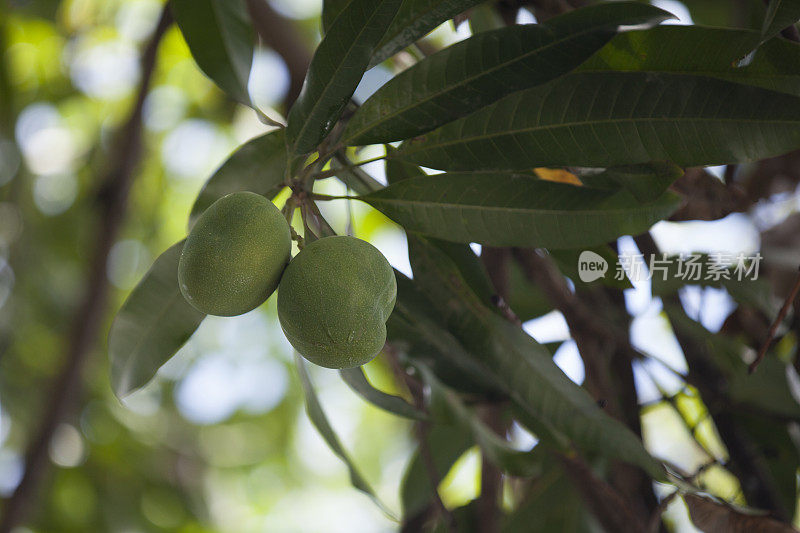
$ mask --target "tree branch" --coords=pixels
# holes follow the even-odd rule
[[[311,59],[311,53],[306,44],[298,35],[293,26],[293,22],[286,19],[272,9],[265,0],[247,0],[248,9],[250,13],[253,24],[263,43],[281,56],[287,66],[290,77],[290,86],[284,101],[285,108],[288,110],[300,94]]]
[[[563,314],[585,366],[585,386],[595,399],[604,402],[609,413],[623,422],[641,438],[641,429],[637,396],[633,379],[632,362],[642,357],[630,344],[626,327],[620,325],[623,318],[628,319],[619,291],[581,291],[580,296],[569,289],[563,275],[550,260],[529,249],[514,249],[514,255],[523,267],[525,274],[537,285],[554,308]],[[616,461],[608,476],[614,488],[627,499],[632,510],[644,522],[658,505],[648,477],[636,467]]]
[[[726,465],[739,480],[748,504],[768,510],[777,518],[785,521],[789,519],[789,511],[785,508],[762,453],[740,425],[730,408],[731,403],[726,392],[728,386],[727,379],[713,361],[706,346],[675,327],[675,335],[682,350],[688,366],[687,380],[697,388],[728,451],[730,459]],[[657,246],[650,234],[642,234],[635,239],[641,253],[647,255],[660,253]],[[665,306],[671,306],[682,311],[682,305],[677,295],[663,297]]]
[[[748,366],[748,371],[752,374],[757,368],[766,355],[769,348],[773,341],[778,329],[785,319],[797,296],[800,289],[800,275],[799,273],[791,290],[777,316],[770,327],[766,338],[754,361]]]
[[[171,21],[168,5],[163,10],[155,30],[141,57],[142,73],[135,104],[128,119],[117,133],[116,142],[109,158],[110,167],[102,179],[98,197],[100,210],[98,224],[99,232],[87,275],[87,288],[74,322],[64,356],[64,367],[49,390],[50,396],[38,430],[29,445],[26,455],[24,474],[17,488],[6,502],[0,528],[0,533],[9,533],[24,520],[35,498],[38,484],[48,468],[48,447],[57,426],[73,407],[80,392],[82,370],[98,334],[107,302],[108,286],[106,275],[107,258],[121,226],[134,171],[140,159],[142,144],[142,111],[155,65],[158,46]]]
[[[622,350],[630,354],[631,359],[639,357],[628,341],[627,333],[622,331],[609,319],[607,314],[599,314],[580,298],[571,292],[563,276],[551,260],[541,256],[531,249],[514,249],[514,255],[523,267],[526,276],[540,288],[552,306],[563,314],[578,348],[586,370],[585,387],[596,400],[605,402],[607,410],[621,420],[621,407],[611,385],[608,364],[613,351]]]

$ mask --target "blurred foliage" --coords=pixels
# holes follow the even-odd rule
[[[235,319],[210,318],[147,387],[121,402],[111,392],[105,338],[96,338],[83,377],[79,406],[58,428],[48,453],[53,467],[46,475],[25,530],[34,532],[155,531],[188,533],[286,531],[382,531],[398,529],[365,495],[352,490],[346,467],[337,460],[304,414],[302,386],[294,368],[292,352],[278,327],[274,297],[259,309]],[[102,172],[108,167],[112,135],[129,114],[140,73],[139,56],[164,6],[160,0],[6,0],[0,11],[0,498],[10,496],[20,479],[26,447],[39,422],[83,293],[94,243]],[[687,313],[667,318],[659,299],[650,300],[650,288],[638,286],[625,293],[631,300],[644,293],[647,309],[637,313],[629,301],[633,331],[647,321],[649,342],[638,346],[646,361],[634,368],[645,444],[649,452],[686,473],[700,472],[693,482],[721,499],[745,505],[739,480],[725,467],[729,454],[698,390],[686,383],[686,364],[672,334],[683,327],[707,342],[724,343],[723,356],[734,362],[736,400],[768,412],[774,407],[785,420],[763,419],[760,411],[736,413],[747,432],[767,449],[768,466],[786,494],[794,494],[798,456],[796,437],[797,384],[790,379],[797,340],[788,336],[759,375],[756,391],[743,375],[747,349],[741,340],[709,336],[701,311],[690,313],[693,289],[656,285],[656,296],[682,298]],[[205,181],[236,147],[269,130],[252,110],[230,100],[198,69],[180,32],[172,26],[159,46],[153,82],[144,107],[144,156],[137,169],[124,226],[105,267],[113,293],[101,327],[107,333],[114,313],[159,254],[184,237],[191,208]],[[335,371],[309,367],[324,413],[378,497],[391,508],[417,514],[429,504],[432,493],[412,422],[378,409],[349,390]],[[539,468],[533,480],[504,479],[505,531],[544,530],[595,531],[598,527],[563,472],[536,450],[532,455]],[[463,426],[438,426],[423,438],[432,443],[443,503],[462,521],[473,523],[481,457]],[[409,274],[405,235],[382,215],[361,203],[319,206],[334,228],[372,241],[404,274]],[[289,82],[286,66],[273,50],[258,49],[249,87],[255,104],[271,116],[287,115],[282,102]],[[696,23],[760,30],[765,11],[761,0],[685,0],[685,6]],[[530,332],[559,330],[545,296],[515,262],[510,273],[510,305]],[[320,1],[271,1],[312,48],[320,39]],[[411,398],[385,354],[365,367],[368,382],[382,391]],[[738,305],[764,309],[771,298],[763,286],[755,296],[726,287],[737,301],[708,307],[724,319]],[[467,25],[446,23],[421,42],[421,49],[442,47],[468,35]],[[665,523],[677,530],[693,530],[680,498],[666,509]],[[537,440],[516,422],[507,433],[516,450],[529,449]],[[583,369],[577,357],[570,360],[565,342],[554,356],[562,368]],[[317,192],[342,195],[348,189],[331,179],[320,182]],[[784,208],[785,196],[767,201],[783,217],[797,210],[796,194],[791,208]],[[381,147],[350,154],[363,160],[384,154]],[[363,166],[376,177],[384,178],[381,164]],[[733,226],[714,231],[740,238]],[[541,507],[560,509],[560,514],[540,515]],[[759,213],[749,213],[747,223],[755,227]],[[284,190],[274,200],[280,205],[289,194]],[[401,69],[402,61],[378,68]],[[784,497],[788,509],[797,499]],[[774,382],[781,385],[761,395]]]
[[[272,302],[244,318],[209,320],[154,383],[122,404],[111,393],[105,339],[98,338],[86,369],[81,406],[58,431],[49,454],[56,467],[47,477],[28,526],[33,531],[62,532],[109,531],[305,531],[310,529],[347,532],[352,519],[365,523],[365,531],[387,528],[386,519],[350,489],[346,473],[307,422],[289,348],[278,327]],[[0,14],[1,64],[12,90],[0,100],[3,111],[14,113],[0,128],[0,420],[0,496],[8,496],[20,478],[24,449],[47,400],[47,386],[62,366],[61,355],[82,290],[93,238],[99,174],[107,164],[109,136],[129,111],[139,73],[138,54],[154,26],[162,6],[158,0],[66,0],[61,2],[13,0]],[[159,253],[184,236],[190,207],[207,177],[235,146],[266,129],[251,112],[230,102],[197,68],[178,29],[171,28],[160,46],[154,80],[145,108],[145,156],[137,171],[124,232],[113,249],[106,271],[114,289],[103,332],[126,295]],[[331,416],[347,445],[358,455],[360,466],[394,507],[397,503],[395,480],[409,451],[405,436],[408,423],[376,410],[352,394],[333,372],[317,371],[321,397],[338,408]],[[267,60],[263,83],[273,84],[271,106],[280,107],[286,69],[274,55]],[[359,223],[359,233],[370,235],[386,224]],[[330,510],[313,519],[304,512],[307,506]],[[310,33],[317,20],[296,21]],[[386,374],[377,360],[369,374]],[[22,165],[14,164],[17,144],[22,152]]]

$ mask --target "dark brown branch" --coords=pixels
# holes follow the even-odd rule
[[[481,474],[480,495],[477,500],[477,511],[478,521],[476,531],[482,533],[499,533],[502,521],[501,504],[503,481],[502,473],[499,468],[488,459],[486,455],[482,453],[481,458]],[[479,413],[483,421],[498,435],[505,435],[506,427],[502,417],[503,405],[488,403],[480,407]]]
[[[311,59],[311,53],[307,45],[294,28],[293,22],[283,17],[272,9],[266,0],[246,0],[253,24],[263,43],[280,55],[287,66],[290,77],[290,86],[284,102],[287,111],[300,94]]]
[[[99,230],[88,271],[86,291],[75,319],[63,358],[64,366],[53,385],[47,389],[50,393],[40,425],[27,450],[23,477],[14,492],[6,502],[0,528],[0,533],[8,533],[25,520],[26,515],[35,500],[38,484],[48,469],[48,448],[56,428],[73,407],[80,393],[82,372],[89,354],[98,336],[107,303],[108,285],[106,274],[107,258],[121,226],[134,172],[140,159],[142,144],[142,111],[155,65],[158,46],[171,21],[169,10],[165,8],[154,32],[141,57],[142,73],[135,104],[128,119],[117,133],[114,148],[109,157],[110,167],[102,179],[98,198],[100,210],[98,224]]]
[[[784,504],[763,456],[758,448],[736,419],[731,409],[732,404],[727,395],[727,379],[714,362],[706,346],[676,327],[675,335],[682,350],[689,369],[686,380],[697,388],[728,451],[730,459],[726,466],[739,480],[746,499],[749,505],[768,510],[778,519],[787,520],[790,515]],[[648,233],[635,238],[640,252],[646,255],[659,253],[657,245]],[[680,310],[682,306],[677,295],[664,297],[664,304]]]
[[[633,377],[632,362],[642,356],[630,345],[626,325],[621,321],[629,320],[624,310],[624,301],[618,291],[586,290],[577,295],[571,292],[564,277],[552,261],[531,250],[515,249],[515,257],[523,267],[525,273],[542,291],[550,303],[563,314],[584,364],[586,377],[583,384],[594,398],[605,403],[608,412],[623,422],[641,438],[641,431],[638,402]],[[609,478],[613,487],[626,498],[634,512],[644,521],[658,505],[648,477],[636,467],[617,461],[611,470]]]
[[[501,470],[483,454],[481,466],[481,492],[477,501],[478,517],[477,530],[481,533],[498,533],[501,528],[502,519],[501,504],[503,484],[503,478]],[[520,321],[506,303],[509,297],[509,262],[511,258],[511,250],[506,248],[498,248],[483,246],[481,254],[481,260],[496,292],[493,303],[498,306],[506,319],[520,326]],[[481,406],[479,412],[482,419],[497,435],[504,436],[507,430],[507,424],[503,418],[504,406],[489,402]]]
[[[636,357],[635,352],[628,342],[627,333],[621,331],[603,315],[599,315],[575,294],[571,292],[562,274],[550,259],[540,256],[534,250],[518,249],[513,252],[529,279],[537,285],[553,307],[563,314],[584,363],[586,376],[584,385],[596,400],[605,402],[607,410],[620,419],[620,407],[611,387],[608,363],[612,351],[622,349],[630,352],[632,358]]]
[[[702,168],[689,168],[674,184],[672,188],[676,191],[684,195],[684,205],[669,218],[673,221],[694,220],[717,220],[735,212],[747,211],[758,198],[754,195],[750,198],[744,189],[733,183],[724,183]]]
[[[766,355],[768,350],[774,339],[776,333],[779,327],[783,322],[787,315],[800,290],[800,273],[799,273],[794,284],[781,309],[778,315],[773,322],[768,332],[767,337],[753,362],[749,365],[748,370],[751,375],[757,368]]]

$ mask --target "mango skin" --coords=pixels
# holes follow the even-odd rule
[[[357,367],[369,362],[382,350],[386,339],[386,322],[394,307],[397,293],[397,285],[393,269],[386,259],[374,246],[357,238],[345,236],[332,236],[309,243],[291,262],[284,273],[278,289],[278,313],[281,326],[288,340],[299,353],[311,362],[327,368],[340,369]]]
[[[178,279],[181,292],[189,303],[203,313],[219,316],[233,316],[245,313],[261,305],[276,289],[282,274],[291,257],[291,238],[289,226],[284,217],[269,199],[251,192],[238,192],[224,196],[212,204],[197,220],[186,240],[179,262]]]

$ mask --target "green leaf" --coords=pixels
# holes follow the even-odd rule
[[[248,83],[254,52],[255,36],[244,0],[171,0],[171,7],[175,20],[181,31],[195,60],[202,71],[230,96],[236,100],[247,105],[251,105],[248,89]]]
[[[770,451],[764,454],[764,459],[774,480],[774,484],[786,509],[792,509],[797,503],[797,492],[796,473],[800,464],[800,452],[794,442],[792,425],[778,418],[766,417],[740,410],[733,413],[740,425],[749,435],[753,442],[757,442],[762,449]]]
[[[482,3],[471,10],[469,14],[468,21],[471,32],[474,35],[483,32],[498,29],[507,26],[497,9],[495,9],[496,6],[490,3]],[[546,22],[541,24],[546,24]]]
[[[397,149],[388,144],[384,146],[386,151],[385,168],[386,179],[388,184],[392,184],[406,179],[425,175],[425,172],[417,166],[405,162],[397,157]]]
[[[340,154],[336,154],[331,161],[331,169],[337,169],[336,177],[343,183],[358,194],[365,194],[380,189],[384,186],[360,167],[352,165],[349,160]]]
[[[295,360],[296,366],[304,394],[306,411],[312,423],[335,455],[340,458],[348,470],[353,487],[365,493],[389,518],[396,519],[389,509],[379,498],[371,486],[361,474],[344,448],[324,412],[315,391],[303,359],[299,354],[295,354]]]
[[[463,427],[439,424],[431,426],[424,436],[434,470],[439,482],[446,476],[458,458],[470,448],[473,443],[469,430]],[[404,474],[400,490],[401,501],[403,510],[403,518],[409,519],[424,511],[433,501],[435,487],[431,484],[431,473],[418,447],[414,454]]]
[[[448,259],[454,263],[458,268],[461,274],[471,290],[479,299],[485,305],[493,307],[492,300],[496,292],[485,266],[471,248],[466,244],[443,241],[437,243],[440,251],[447,255]]]
[[[661,197],[664,193],[675,180],[683,175],[683,170],[672,163],[663,162],[638,165],[611,167],[599,175],[589,176],[580,175],[581,182],[588,186],[595,187],[594,183],[603,182],[613,184],[612,189],[624,188],[629,191],[634,198],[641,202],[651,202]]]
[[[566,438],[582,449],[608,457],[618,458],[641,467],[657,480],[664,477],[663,468],[645,450],[640,440],[626,427],[600,409],[587,392],[569,379],[555,364],[547,351],[521,329],[484,306],[469,289],[457,268],[437,247],[435,241],[411,236],[408,241],[415,283],[427,294],[449,329],[462,345],[469,347],[469,356],[504,387],[505,392],[520,409],[549,433],[543,435],[549,440],[554,437],[559,442]]]
[[[488,397],[501,397],[504,386],[497,377],[486,373],[481,364],[469,355],[466,349],[446,328],[439,313],[435,312],[433,304],[427,296],[409,279],[395,270],[398,287],[398,294],[395,308],[387,323],[387,337],[392,344],[403,351],[414,361],[421,361],[431,367],[440,379],[449,386],[464,392],[478,393]]]
[[[749,56],[745,66],[739,66],[740,61],[759,41],[760,33],[756,31],[692,26],[661,26],[647,30],[626,32],[616,36],[596,54],[576,70],[580,72],[619,71],[637,71],[703,75],[800,96],[800,44],[783,39],[770,40]],[[696,50],[704,50],[701,55]]]
[[[748,348],[736,339],[720,334],[711,333],[702,325],[688,317],[682,309],[672,305],[665,305],[664,309],[673,327],[678,335],[683,335],[693,338],[704,350],[704,356],[714,363],[727,379],[727,393],[733,405],[753,406],[764,412],[794,420],[800,420],[800,406],[791,393],[787,379],[786,364],[772,356],[766,357],[759,366],[758,372],[750,374],[743,357]]]
[[[415,420],[425,420],[428,418],[426,414],[410,404],[401,397],[389,394],[379,390],[372,386],[367,379],[361,367],[346,369],[340,370],[340,374],[347,385],[364,399],[379,408],[397,415],[403,417]]]
[[[608,244],[604,244],[588,248],[580,249],[550,250],[549,254],[563,274],[571,279],[574,283],[582,285],[601,284],[620,289],[625,289],[634,288],[627,276],[620,280],[616,279],[615,272],[615,265],[618,263],[619,257],[615,251]],[[609,267],[604,276],[592,282],[587,283],[580,280],[579,266],[580,256],[585,251],[591,251],[603,258]]]
[[[359,83],[375,48],[395,16],[401,0],[352,0],[341,12],[318,47],[311,62],[302,91],[289,113],[287,132],[288,145],[296,154],[306,154],[313,151],[332,129]]]
[[[276,130],[250,140],[240,147],[220,166],[206,183],[195,201],[190,214],[189,224],[190,228],[200,215],[214,202],[221,197],[234,192],[249,191],[257,193],[272,199],[284,188],[287,158],[284,134],[283,130]]]
[[[321,20],[322,23],[323,33],[327,33],[340,13],[341,13],[351,0],[323,0]]]
[[[398,10],[397,15],[377,47],[370,63],[370,67],[376,65],[412,44],[446,21],[465,11],[471,7],[480,3],[485,0],[404,0]]]
[[[698,76],[645,73],[598,72],[567,75],[547,85],[515,93],[475,113],[401,145],[400,153],[403,158],[418,165],[445,170],[511,170],[559,166],[607,167],[669,160],[681,166],[719,165],[754,161],[784,153],[800,147],[800,98],[759,88]]]
[[[459,266],[472,289],[484,303],[489,303],[496,292],[485,268],[473,251],[466,245],[442,242],[441,248]],[[420,177],[424,179],[426,175],[423,170],[416,166],[408,164],[392,156],[396,155],[396,149],[390,145],[386,145],[386,152],[387,158],[385,163],[387,183],[391,184],[412,178]]]
[[[642,233],[654,223],[670,215],[678,206],[678,198],[669,192],[655,202],[640,204],[625,191],[613,192],[546,181],[518,175],[498,173],[449,173],[408,179],[358,198],[368,203],[408,230],[451,241],[474,242],[496,246],[532,246],[552,248],[578,248],[606,243],[622,235]]]
[[[509,262],[509,277],[508,304],[518,318],[523,322],[539,317],[553,310],[553,307],[540,288],[527,278],[520,264],[516,260]]]
[[[784,29],[795,24],[800,18],[800,3],[796,0],[770,0],[762,29],[762,37],[764,40],[769,39],[777,35]]]
[[[150,269],[128,297],[117,314],[111,326],[108,338],[112,388],[117,396],[121,398],[143,386],[155,376],[157,370],[181,348],[197,328],[205,317],[185,300],[179,289],[177,278],[178,262],[183,246],[182,240],[168,249],[158,257]]]
[[[502,471],[514,476],[527,477],[540,470],[539,458],[530,451],[523,451],[512,448],[509,443],[496,434],[493,430],[483,423],[477,415],[467,408],[457,394],[442,384],[427,366],[418,363],[414,366],[419,369],[426,384],[430,387],[431,395],[431,411],[434,417],[444,418],[469,429],[475,441],[479,446],[484,455]]]
[[[602,530],[585,507],[582,499],[574,485],[566,476],[554,458],[548,455],[542,450],[535,450],[539,457],[542,473],[529,484],[524,498],[514,510],[506,516],[501,531],[503,533],[528,533],[534,531],[538,533],[590,533]]]
[[[666,12],[643,3],[616,2],[579,9],[551,20],[546,25],[518,25],[480,33],[431,56],[403,72],[383,86],[364,103],[350,120],[343,134],[343,143],[357,145],[383,143],[405,139],[424,133],[491,103],[508,94],[547,82],[574,69],[610,40],[620,25],[656,23],[671,16]]]
[[[737,61],[745,56],[759,40],[759,33],[751,30],[691,26],[665,25],[643,30],[637,30],[618,34],[598,52],[576,70],[578,72],[589,72],[614,70],[623,71],[643,71],[705,74],[711,76],[720,71],[735,72],[742,69],[736,67]],[[696,52],[703,49],[702,55]]]

